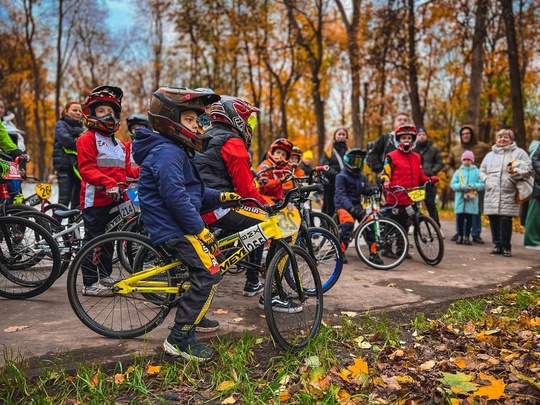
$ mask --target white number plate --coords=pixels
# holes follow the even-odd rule
[[[119,205],[118,206],[119,212],[121,217],[125,219],[135,214],[135,209],[133,204],[131,200],[129,200]]]

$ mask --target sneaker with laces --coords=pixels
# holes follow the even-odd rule
[[[180,356],[189,360],[193,360],[201,362],[210,359],[214,352],[207,346],[198,340],[195,335],[195,327],[194,327],[187,331],[178,330],[173,328],[167,338],[164,342],[163,346],[166,353],[172,356],[178,357]]]
[[[246,282],[243,292],[244,297],[245,296],[252,297],[261,292],[264,291],[264,284],[260,282],[254,283]]]
[[[98,296],[102,297],[109,296],[114,296],[114,292],[110,289],[112,288],[104,285],[99,282],[95,282],[90,286],[83,286],[82,293],[83,295],[88,296]]]
[[[283,300],[277,295],[272,297],[272,303],[271,301],[272,308],[274,312],[291,313],[300,313],[303,309],[302,305],[296,303],[290,300]],[[261,296],[258,305],[259,309],[264,309],[265,307],[264,297]]]
[[[101,277],[99,280],[99,283],[107,287],[111,287],[118,281],[113,278],[109,276],[105,277]]]
[[[204,316],[202,320],[198,323],[200,324],[195,325],[195,330],[196,332],[209,333],[218,330],[220,325],[218,321],[209,319]]]

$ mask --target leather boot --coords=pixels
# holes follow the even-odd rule
[[[456,241],[456,244],[463,244],[463,236],[461,235],[459,235]]]

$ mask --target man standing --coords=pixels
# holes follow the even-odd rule
[[[460,143],[451,149],[448,161],[449,172],[448,174],[450,179],[453,175],[453,173],[461,166],[461,157],[463,153],[468,150],[472,151],[474,155],[474,164],[479,168],[483,159],[491,149],[486,143],[478,141],[475,135],[473,125],[464,125],[460,130]],[[483,201],[483,192],[479,192],[478,195],[480,207],[480,212],[472,217],[472,229],[471,234],[473,242],[481,244],[485,243],[481,237],[481,216]],[[457,221],[456,223],[456,233],[451,239],[451,241],[456,241],[460,233],[457,227]]]
[[[422,159],[422,168],[427,177],[437,176],[443,167],[443,163],[440,149],[431,142],[428,139],[427,131],[423,128],[418,128],[416,144],[412,151],[419,153]],[[436,199],[436,185],[429,182],[426,186],[426,191],[425,204],[430,217],[436,221],[440,229],[440,224],[439,217],[435,201]]]

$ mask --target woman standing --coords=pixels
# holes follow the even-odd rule
[[[324,174],[329,183],[324,185],[324,195],[322,211],[328,215],[333,216],[335,212],[335,205],[334,201],[335,193],[335,181],[336,177],[341,171],[344,166],[343,162],[343,158],[348,149],[346,142],[348,139],[348,133],[346,129],[341,127],[335,131],[331,140],[325,149],[321,161],[321,165],[327,165],[331,168]]]
[[[518,181],[533,176],[531,160],[526,152],[517,146],[514,140],[514,133],[508,129],[503,129],[496,134],[496,143],[492,147],[492,151],[488,153],[482,162],[480,169],[480,180],[485,183],[484,213],[489,217],[492,239],[495,246],[490,254],[501,254],[505,257],[511,257],[512,218],[520,215],[520,205],[516,201]],[[527,172],[524,176],[511,172],[512,165],[515,165],[516,161],[521,161],[527,166]]]
[[[68,206],[72,209],[78,208],[80,204],[80,194],[81,180],[77,168],[77,152],[76,143],[78,138],[84,130],[81,119],[82,117],[82,109],[81,104],[75,101],[70,101],[65,106],[61,113],[62,117],[56,124],[55,129],[55,136],[53,148],[53,165],[58,178],[59,192],[59,203]]]
[[[532,164],[535,174],[532,198],[529,202],[528,210],[525,225],[525,229],[524,244],[526,248],[531,249],[540,250],[540,147],[535,144],[535,149],[531,148],[528,150],[532,149],[531,158]]]

